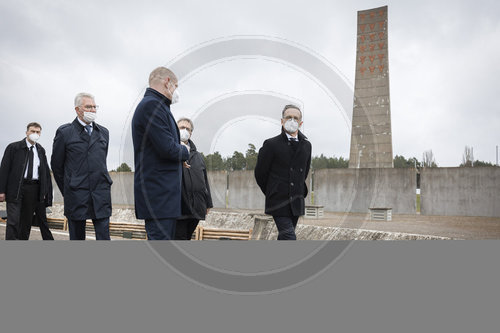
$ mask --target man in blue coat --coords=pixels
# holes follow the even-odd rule
[[[176,220],[181,214],[181,200],[182,162],[188,160],[189,154],[187,147],[180,142],[179,131],[175,120],[170,110],[170,105],[178,100],[178,94],[176,90],[178,85],[177,78],[173,72],[164,67],[158,67],[150,74],[149,85],[142,100],[137,106],[132,122],[132,136],[133,140],[135,165],[134,184],[135,209],[137,219],[145,219],[145,226],[147,234],[149,240],[174,240]]]
[[[80,93],[75,98],[75,109],[77,116],[73,122],[60,126],[57,131],[54,140],[51,161],[51,166],[55,180],[64,198],[64,214],[68,220],[69,231],[71,240],[84,240],[86,236],[86,220],[92,218],[97,240],[109,240],[109,218],[112,212],[111,195],[111,187],[112,181],[108,173],[106,160],[108,151],[109,133],[107,129],[95,122],[97,108],[94,97],[90,94]]]

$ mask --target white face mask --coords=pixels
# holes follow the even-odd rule
[[[187,129],[184,129],[180,130],[180,140],[183,142],[187,142],[189,139],[190,138],[190,134],[188,130]]]
[[[36,143],[39,140],[40,136],[39,134],[35,133],[30,133],[32,134],[28,134],[30,135],[28,136],[31,141]]]
[[[89,112],[85,111],[83,117],[84,122],[89,123],[94,122],[96,118],[96,112]]]
[[[284,127],[285,131],[291,134],[295,133],[299,128],[299,126],[298,122],[294,119],[289,119],[289,120],[285,122]]]
[[[175,103],[179,102],[180,96],[179,91],[178,93],[178,88],[173,91],[174,92],[172,92],[169,87],[168,89],[172,96],[171,104],[175,104]]]

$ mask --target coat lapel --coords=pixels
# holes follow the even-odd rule
[[[98,126],[94,121],[93,129],[91,133],[89,147],[90,147],[97,142],[100,138],[101,137],[100,130],[98,127]]]
[[[89,142],[90,139],[84,127],[79,123],[78,118],[75,118],[75,119],[72,124],[75,129],[78,134],[79,132],[79,137],[85,142]]]

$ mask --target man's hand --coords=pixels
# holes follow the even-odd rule
[[[0,202],[6,201],[5,200],[5,193],[0,193]]]
[[[183,163],[183,167],[187,169],[190,169],[191,166],[185,161]]]
[[[206,213],[208,215],[210,211],[210,208],[207,208]]]

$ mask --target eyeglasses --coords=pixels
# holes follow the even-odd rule
[[[84,106],[79,106],[82,107],[82,108],[87,110],[91,110],[93,109],[98,110],[99,108],[99,106],[97,105],[86,105]]]
[[[301,120],[300,117],[286,116],[282,119],[288,120],[293,119],[299,122]]]

